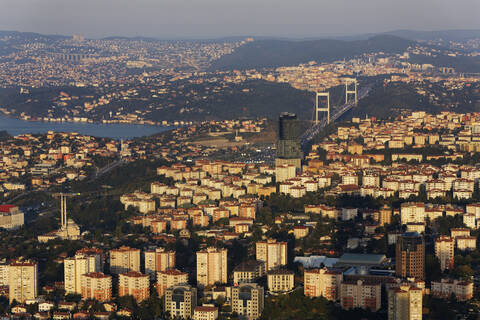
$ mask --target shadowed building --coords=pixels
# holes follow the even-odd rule
[[[264,307],[264,288],[255,283],[244,283],[246,284],[241,284],[232,288],[232,311],[235,312],[243,318],[245,319],[252,320],[258,319],[261,315]]]
[[[188,319],[192,317],[194,310],[197,305],[197,289],[188,285],[181,285],[168,288],[165,295],[165,311],[169,312],[172,318],[181,318]]]
[[[277,146],[276,150],[277,154],[276,159],[276,166],[289,165],[293,165],[300,170],[301,167],[301,161],[303,157],[303,154],[301,150],[300,139],[301,132],[300,123],[298,120],[296,115],[292,113],[282,113],[279,118],[279,125]]]
[[[398,237],[396,247],[396,272],[397,276],[405,278],[408,277],[413,277],[416,279],[425,279],[425,245],[423,237],[414,232],[408,232]]]

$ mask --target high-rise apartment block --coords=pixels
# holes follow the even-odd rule
[[[24,303],[28,299],[34,299],[37,297],[38,289],[38,266],[36,262],[29,260],[18,260],[10,263],[8,270],[9,276],[9,299],[10,303],[14,300],[20,303]]]
[[[361,280],[356,281],[343,281],[340,286],[340,297],[341,305],[343,309],[351,309],[356,308],[369,309],[374,312],[379,310],[381,306],[381,284],[376,282],[369,283]]]
[[[422,320],[422,289],[414,286],[406,285],[400,286],[402,287],[390,289],[388,292],[388,320]]]
[[[64,260],[64,282],[65,290],[67,294],[81,294],[81,275],[92,272],[99,272],[103,271],[102,266],[102,259],[101,250],[96,251],[94,250],[92,251],[81,251],[77,252],[75,256]]]
[[[341,271],[337,270],[329,270],[324,268],[322,269],[315,269],[305,270],[304,275],[304,292],[305,296],[312,297],[318,297],[322,296],[331,301],[337,301],[339,298],[339,293],[340,285],[343,279],[343,275]]]
[[[425,279],[425,245],[423,237],[414,232],[405,233],[397,238],[396,249],[396,272],[397,276],[405,278],[410,277],[417,279]]]
[[[84,300],[90,299],[94,299],[100,302],[110,301],[112,297],[112,278],[110,275],[106,275],[101,272],[90,272],[92,273],[83,274],[81,277],[81,295]]]
[[[379,212],[379,225],[384,226],[382,225],[391,224],[392,210],[390,207],[387,206],[385,206],[381,208]]]
[[[173,286],[179,285],[188,284],[188,274],[175,269],[170,269],[166,270],[157,272],[157,280],[156,287],[159,297],[162,297],[165,293],[167,289]]]
[[[140,250],[138,249],[122,246],[121,248],[115,249],[110,250],[110,272],[115,274],[119,274],[124,273],[131,271],[135,271],[140,272]]]
[[[124,296],[129,295],[133,297],[138,303],[150,297],[150,276],[135,271],[131,271],[126,273],[119,275],[119,279],[118,296]]]
[[[0,287],[3,286],[7,286],[8,288],[9,282],[9,264],[5,263],[1,263],[0,266]]]
[[[13,205],[0,205],[0,227],[5,229],[10,230],[16,229],[24,225],[24,212],[20,211],[18,207]]]
[[[212,285],[216,283],[227,283],[227,249],[218,249],[211,247],[201,251],[197,252],[197,282],[199,285],[206,286]]]
[[[156,248],[155,250],[151,250],[145,251],[145,273],[149,275],[151,279],[155,279],[157,272],[175,268],[175,251],[168,251],[163,248]]]
[[[454,266],[454,249],[455,243],[453,238],[446,236],[441,236],[435,240],[435,256],[439,259],[440,263],[441,270],[444,271],[447,269],[452,270]]]
[[[275,240],[266,240],[268,241],[256,242],[256,258],[257,260],[265,262],[265,270],[267,271],[287,265],[287,242],[278,242]]]

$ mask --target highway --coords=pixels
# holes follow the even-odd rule
[[[326,118],[323,119],[306,131],[301,137],[301,144],[303,148],[307,143],[313,139],[320,131],[328,125],[328,122]],[[330,118],[330,122],[334,122],[345,113],[355,106],[354,101],[345,104],[340,106],[336,106],[331,107]],[[358,101],[362,99],[368,95],[372,87],[371,85],[363,88],[358,91]]]
[[[94,180],[107,173],[117,167],[125,163],[124,162],[122,159],[118,159],[102,168],[95,168],[96,170],[95,174],[93,175],[91,180]]]

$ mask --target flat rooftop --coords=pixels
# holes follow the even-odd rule
[[[381,265],[383,264],[388,260],[384,254],[366,254],[348,253],[344,253],[339,259],[335,266],[340,266],[363,265]]]

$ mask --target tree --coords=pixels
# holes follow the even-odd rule
[[[470,266],[466,265],[462,265],[455,267],[455,268],[452,273],[454,275],[459,278],[461,278],[467,280],[471,280],[472,276],[474,275],[474,271],[472,270]]]
[[[437,257],[431,254],[427,254],[425,258],[425,268],[426,278],[427,282],[435,281],[441,279],[442,275],[441,266],[439,261]]]

